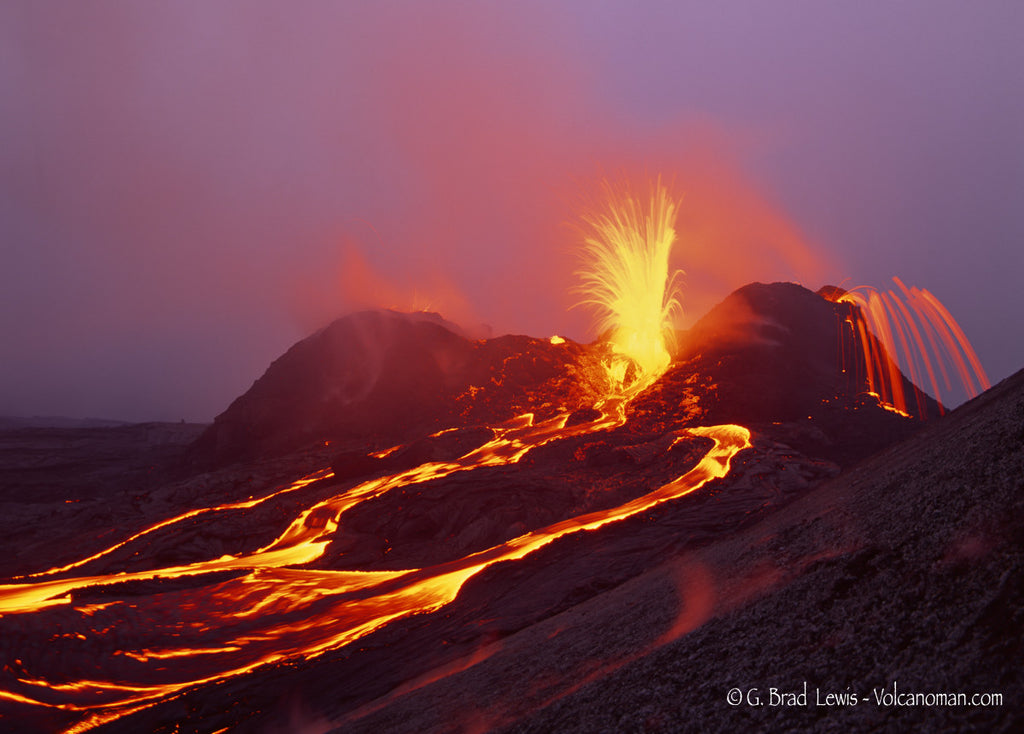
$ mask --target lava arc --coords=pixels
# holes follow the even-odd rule
[[[906,286],[898,277],[893,277],[899,293],[891,289],[886,292],[863,286],[846,291],[833,290],[831,299],[851,306],[845,321],[862,357],[856,368],[862,369],[870,391],[877,395],[882,403],[901,413],[907,413],[910,407],[900,372],[901,368],[907,372],[913,386],[915,404],[919,415],[924,416],[924,403],[920,391],[921,386],[930,386],[941,410],[943,389],[948,393],[952,390],[951,367],[968,397],[973,397],[990,386],[986,373],[964,332],[945,306],[927,289]]]

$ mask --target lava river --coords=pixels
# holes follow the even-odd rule
[[[196,509],[155,525],[78,562],[26,576],[0,586],[0,632],[5,642],[5,666],[0,673],[0,697],[10,705],[51,710],[69,733],[83,731],[179,695],[186,689],[240,675],[263,665],[310,658],[348,644],[399,618],[434,611],[452,601],[467,580],[496,562],[519,559],[565,534],[601,527],[689,493],[728,473],[733,456],[751,445],[749,430],[732,424],[678,431],[676,442],[693,435],[711,438],[715,444],[693,469],[654,490],[614,508],[569,518],[456,560],[426,568],[388,571],[339,571],[302,568],[322,555],[345,511],[391,490],[483,467],[513,464],[537,447],[551,441],[613,428],[624,423],[625,399],[607,401],[599,420],[567,426],[568,413],[537,423],[528,413],[495,429],[495,439],[452,462],[427,463],[407,471],[366,481],[303,510],[277,539],[254,552],[155,569],[92,575],[82,572],[87,565],[145,537],[200,515],[245,510],[285,493],[298,493],[315,481],[331,479],[330,469],[316,472],[261,498],[232,504]],[[78,602],[72,592],[139,581],[211,575],[202,586],[144,594],[99,596],[99,603]]]

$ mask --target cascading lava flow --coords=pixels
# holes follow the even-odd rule
[[[986,373],[964,332],[945,306],[927,289],[908,287],[897,277],[892,278],[900,292],[891,289],[886,292],[863,286],[844,291],[837,289],[831,293],[832,300],[849,306],[846,323],[859,357],[851,367],[862,371],[870,392],[877,396],[882,405],[907,416],[913,407],[919,416],[926,417],[925,401],[919,386],[930,386],[942,412],[943,391],[948,395],[952,389],[950,370],[954,371],[965,394],[973,397],[990,386]],[[907,394],[901,369],[910,377],[913,403]]]

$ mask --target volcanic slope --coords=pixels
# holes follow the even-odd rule
[[[550,340],[511,335],[485,340],[470,339],[459,327],[435,314],[367,311],[347,315],[296,344],[273,363],[251,388],[226,409],[195,445],[194,455],[205,466],[217,466],[261,456],[285,454],[313,442],[329,441],[365,450],[387,447],[419,438],[438,430],[478,423],[497,423],[531,410],[540,421],[562,406],[571,409],[591,405],[606,388],[594,350],[567,340],[555,345]]]
[[[869,393],[857,345],[845,327],[845,308],[793,283],[751,284],[738,289],[705,315],[688,331],[677,334],[678,353],[669,371],[631,405],[631,425],[653,428],[674,417],[673,400],[684,394],[690,401],[692,424],[738,423],[786,443],[810,455],[828,459],[845,467],[913,433],[925,416],[939,416],[939,406],[931,397],[921,396],[926,415],[903,416],[882,408],[877,397]],[[905,392],[912,395],[914,385],[901,374]]]
[[[844,369],[837,345],[842,321],[836,305],[798,285],[753,284],[735,292],[680,339],[680,354],[668,373],[629,405],[624,426],[566,439],[535,449],[516,465],[482,469],[388,494],[352,510],[344,519],[320,566],[358,570],[403,568],[460,557],[569,516],[615,506],[675,477],[703,451],[699,442],[675,443],[679,430],[733,422],[753,430],[758,451],[738,458],[736,477],[747,476],[731,499],[752,510],[772,507],[860,459],[915,432],[923,423],[882,408]],[[357,449],[335,457],[335,476],[350,477],[405,470],[426,460],[450,460],[490,439],[489,430],[477,425],[414,441],[384,458],[373,458]],[[598,345],[573,345],[584,361],[557,367],[566,376],[571,368],[590,376],[588,392],[577,389],[566,396],[572,409],[600,385],[593,375],[601,356]],[[553,386],[569,380],[564,377],[516,391],[546,405],[558,403]],[[466,421],[504,414],[483,400]],[[547,361],[554,348],[547,341],[523,344]],[[515,359],[536,365],[539,358],[520,353]],[[499,395],[509,396],[507,384],[490,388]]]
[[[1022,723],[1024,598],[1024,379],[1023,370],[902,443],[885,450],[759,522],[707,546],[665,558],[658,568],[477,652],[478,662],[392,700],[331,731],[447,731],[465,727],[516,732],[812,730],[816,731],[1019,731]],[[998,693],[1003,703],[995,705],[879,705],[875,697],[893,693]],[[770,690],[801,694],[806,681],[809,701],[770,706]],[[726,695],[735,687],[763,705],[729,705]],[[858,696],[856,705],[817,705],[831,694]]]

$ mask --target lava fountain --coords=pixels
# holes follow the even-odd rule
[[[639,393],[665,372],[671,360],[672,322],[682,310],[678,295],[681,272],[670,268],[670,254],[676,238],[675,223],[679,204],[659,178],[652,186],[648,197],[640,197],[627,185],[614,186],[606,180],[602,182],[603,203],[581,215],[583,238],[582,255],[584,262],[577,274],[581,282],[575,290],[584,297],[577,305],[591,307],[596,313],[598,330],[606,334],[615,356],[608,364],[609,373],[617,390],[631,394]]]

